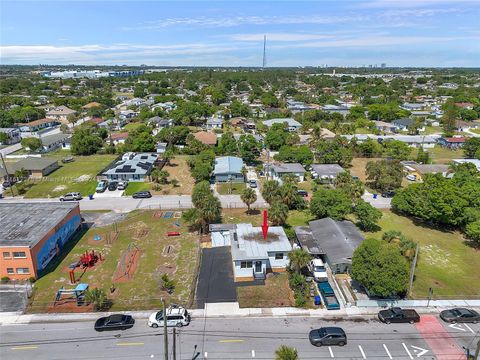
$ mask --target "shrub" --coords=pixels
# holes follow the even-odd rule
[[[36,278],[32,276],[33,277],[29,277],[28,281],[33,284],[34,283],[36,282]]]
[[[172,293],[173,293],[175,286],[175,282],[169,278],[167,274],[163,274],[161,277],[162,283],[162,289],[166,291],[171,294]]]
[[[0,281],[2,283],[6,283],[10,282],[10,278],[7,276],[5,276],[1,278]]]

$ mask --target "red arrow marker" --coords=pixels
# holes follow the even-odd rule
[[[267,236],[269,226],[268,225],[268,215],[267,210],[264,210],[263,215],[264,216],[263,220],[262,231],[264,239],[265,241]]]

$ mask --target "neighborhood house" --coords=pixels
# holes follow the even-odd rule
[[[157,154],[147,153],[140,153],[138,154],[126,154],[121,158],[123,159],[113,163],[108,169],[102,173],[102,176],[110,180],[124,180],[136,182],[148,181],[150,174],[155,167],[157,160]]]
[[[222,157],[217,157],[215,160],[215,165],[213,175],[216,182],[227,182],[244,183],[244,176],[242,172],[242,169],[244,165],[242,159],[237,157],[229,156]]]

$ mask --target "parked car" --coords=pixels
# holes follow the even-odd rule
[[[415,181],[417,180],[417,176],[412,174],[410,174],[406,176],[406,179],[410,181]]]
[[[74,157],[73,156],[69,156],[69,157],[64,158],[61,160],[63,164],[64,163],[69,163],[74,161]]]
[[[2,183],[2,187],[5,189],[6,189],[14,185],[14,182],[9,181],[5,181]]]
[[[378,314],[379,320],[387,324],[394,323],[410,323],[412,324],[420,321],[420,316],[415,310],[411,309],[403,309],[399,307],[393,307],[386,310],[381,310]]]
[[[107,317],[100,318],[95,322],[94,329],[99,332],[104,331],[121,330],[125,330],[133,327],[135,322],[135,321],[131,315],[118,314],[114,314]]]
[[[82,197],[80,193],[78,192],[70,192],[72,193],[68,193],[60,197],[60,201],[78,201],[82,199]]]
[[[108,190],[111,191],[115,191],[117,188],[118,182],[114,181],[111,181],[108,186]]]
[[[440,313],[440,318],[445,321],[453,323],[475,323],[480,322],[480,315],[477,311],[465,308],[452,308],[454,309],[445,310]]]
[[[382,197],[387,198],[391,198],[395,195],[395,191],[391,190],[387,191],[386,191],[381,194]]]
[[[308,264],[307,266],[315,281],[321,282],[322,281],[328,281],[328,278],[325,266],[322,260],[317,258],[316,259],[312,259]]]
[[[304,196],[302,197],[306,197],[308,196],[308,192],[306,190],[298,189],[297,191],[297,195]]]
[[[186,326],[190,323],[191,319],[190,315],[186,309],[182,307],[177,307],[170,307],[166,310],[167,316],[167,326],[170,327],[174,326],[179,327]],[[164,326],[164,322],[163,309],[150,315],[148,322],[148,326],[155,328]]]
[[[322,327],[322,328],[311,330],[309,334],[309,339],[311,344],[315,346],[329,346],[334,345],[343,346],[347,344],[347,338],[346,334],[342,328],[338,327]]]
[[[151,191],[139,191],[141,192],[137,192],[132,195],[133,198],[151,198],[152,196],[150,192]]]
[[[256,180],[252,179],[248,181],[250,188],[257,188],[257,184]]]
[[[108,182],[104,180],[102,180],[97,184],[95,192],[96,191],[98,193],[104,193],[108,186]]]
[[[120,190],[124,190],[126,189],[128,185],[128,181],[120,181],[118,184],[117,189]]]
[[[333,289],[329,283],[328,281],[323,281],[318,283],[318,288],[323,299],[323,303],[324,303],[327,310],[336,310],[340,309],[340,305],[338,300]]]

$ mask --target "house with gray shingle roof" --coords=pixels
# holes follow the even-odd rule
[[[292,175],[298,178],[300,182],[304,181],[305,177],[305,173],[306,171],[304,167],[299,163],[279,163],[277,164],[271,165],[269,171],[271,175],[272,179],[281,181],[281,178],[287,175]]]

